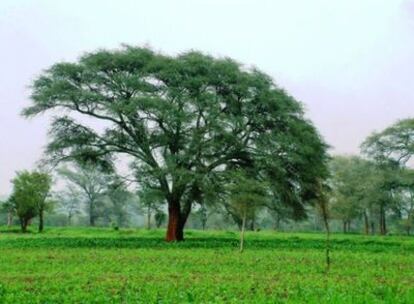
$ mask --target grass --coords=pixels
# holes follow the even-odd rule
[[[2,228],[0,232],[0,303],[414,303],[414,239],[407,237],[368,237],[357,235],[333,235],[332,240],[332,264],[329,273],[325,272],[324,234],[253,232],[246,234],[246,250],[242,255],[238,251],[238,234],[234,232],[214,232],[187,231],[185,242],[169,244],[163,242],[164,231],[92,229],[88,228],[58,228],[48,229],[42,234],[32,233],[22,234]]]

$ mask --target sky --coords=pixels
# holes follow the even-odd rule
[[[197,0],[154,0],[148,1],[106,0],[49,0],[0,0],[0,194],[8,194],[11,189],[10,181],[18,170],[33,169],[47,142],[48,116],[26,120],[20,116],[21,109],[30,104],[30,84],[43,70],[59,61],[74,61],[85,52],[103,48],[115,49],[123,43],[138,46],[150,45],[154,49],[170,55],[192,49],[199,50],[212,55],[231,57],[248,66],[255,66],[273,77],[276,83],[304,104],[307,117],[312,120],[331,148],[331,154],[358,154],[361,142],[372,132],[381,130],[397,120],[414,115],[414,0]]]

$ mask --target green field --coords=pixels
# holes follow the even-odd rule
[[[245,253],[239,254],[238,249],[238,234],[234,232],[211,232],[187,231],[185,242],[168,244],[162,241],[164,231],[88,229],[49,229],[43,234],[30,233],[24,234],[11,232],[3,228],[0,233],[0,303],[7,303],[414,303],[414,239],[407,237],[368,237],[357,235],[333,235],[332,240],[332,267],[326,274],[324,249],[325,243],[324,234],[301,234],[266,232],[247,232]]]

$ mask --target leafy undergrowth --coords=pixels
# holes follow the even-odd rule
[[[263,232],[248,233],[246,241],[246,251],[241,255],[237,250],[237,232],[211,232],[187,231],[185,242],[168,244],[163,241],[163,231],[91,229],[58,229],[54,228],[42,234],[31,233],[23,234],[0,229],[0,303],[414,303],[414,239],[407,237],[368,237],[356,235],[333,235],[332,267],[327,274],[324,263],[324,234],[298,234]]]

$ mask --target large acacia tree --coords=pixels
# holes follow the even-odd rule
[[[169,219],[166,240],[183,240],[183,229],[193,204],[201,199],[206,183],[211,183],[220,172],[235,166],[255,168],[260,178],[270,180],[280,192],[282,197],[298,208],[314,197],[314,185],[325,177],[325,145],[312,125],[304,118],[301,105],[284,91],[276,86],[270,77],[255,69],[249,69],[228,58],[216,58],[192,51],[174,57],[156,53],[146,48],[125,47],[115,51],[102,50],[84,55],[75,63],[56,63],[33,82],[32,104],[22,112],[27,117],[53,110],[56,115],[51,127],[51,140],[47,148],[48,155],[55,161],[75,159],[102,161],[118,154],[126,154],[132,158],[134,173],[144,179],[146,184],[162,193],[168,206]],[[74,118],[74,112],[104,122],[98,129]]]

